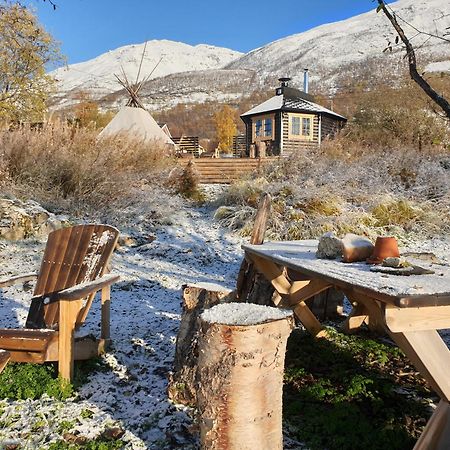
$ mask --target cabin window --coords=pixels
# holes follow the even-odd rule
[[[274,139],[274,116],[263,116],[253,120],[253,141],[257,140],[270,140]]]
[[[255,135],[258,137],[262,136],[263,122],[262,120],[257,120],[255,123]]]
[[[300,130],[300,124],[301,118],[299,117],[292,117],[291,122],[291,134],[296,136],[300,136],[301,135]]]
[[[271,137],[272,135],[272,119],[270,118],[266,118],[264,121],[264,136],[267,137]]]
[[[314,117],[313,115],[299,114],[290,114],[289,127],[289,139],[309,140],[313,140],[313,123]]]

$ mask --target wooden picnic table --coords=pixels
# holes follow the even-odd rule
[[[343,328],[350,333],[366,322],[373,329],[383,329],[403,351],[439,396],[442,399],[413,450],[441,450],[450,448],[450,351],[437,330],[450,328],[450,265],[421,262],[420,266],[433,269],[435,274],[403,276],[372,272],[369,265],[362,263],[345,263],[335,260],[316,259],[317,240],[269,242],[261,245],[242,245],[246,257],[272,284],[276,292],[275,303],[280,306],[291,307],[299,319],[310,333],[318,337],[326,337],[326,331],[304,301],[332,287],[343,291],[354,307]]]

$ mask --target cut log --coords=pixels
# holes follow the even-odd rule
[[[236,291],[236,300],[244,302],[273,306],[272,298],[274,290],[270,282],[264,278],[261,274],[257,272],[252,262],[244,258],[241,264],[238,275]],[[269,218],[271,205],[271,198],[268,193],[264,193],[260,198],[253,228],[250,244],[257,245],[261,245],[264,241],[265,234]]]
[[[184,285],[182,288],[182,315],[179,332],[177,338],[173,372],[169,377],[168,394],[170,399],[176,403],[195,406],[196,400],[195,375],[197,367],[198,351],[197,346],[198,342],[199,326],[198,317],[204,310],[220,303],[234,301],[234,292],[217,285],[210,284],[206,284]]]
[[[213,307],[201,315],[201,333],[199,341],[199,353],[197,379],[197,404],[200,420],[201,449],[206,450],[226,449],[231,450],[279,450],[283,449],[282,434],[282,394],[284,361],[287,339],[294,325],[292,311],[251,304],[233,303]]]

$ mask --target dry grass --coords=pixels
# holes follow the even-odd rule
[[[0,187],[3,193],[36,200],[51,211],[87,220],[96,220],[105,221],[118,226],[131,226],[132,222],[144,224],[161,219],[170,211],[170,196],[162,186],[171,167],[174,163],[166,149],[154,144],[147,144],[137,141],[113,140],[97,140],[97,132],[85,129],[69,127],[56,122],[38,131],[27,129],[0,132],[0,171],[2,181]]]
[[[345,157],[331,152],[327,148],[313,153],[301,154],[268,169],[264,177],[243,181],[231,186],[220,202],[228,205],[227,214],[220,213],[217,217],[224,225],[241,228],[243,234],[248,234],[258,197],[264,190],[272,194],[273,202],[270,227],[268,233],[271,239],[304,239],[317,238],[324,232],[333,231],[340,235],[351,232],[374,238],[378,235],[393,234],[403,241],[415,236],[423,238],[448,233],[450,229],[450,152],[444,149],[426,152],[413,149],[396,149],[361,152],[358,156]]]

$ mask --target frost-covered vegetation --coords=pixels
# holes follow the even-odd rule
[[[22,128],[12,131],[4,130],[0,132],[0,193],[37,201],[52,212],[67,214],[71,217],[86,220],[106,222],[124,228],[133,227],[139,229],[143,229],[152,224],[166,219],[176,207],[178,200],[172,196],[165,182],[174,162],[166,149],[154,143],[146,144],[138,141],[122,140],[98,140],[96,131],[68,126],[58,123],[50,123],[40,130]]]

